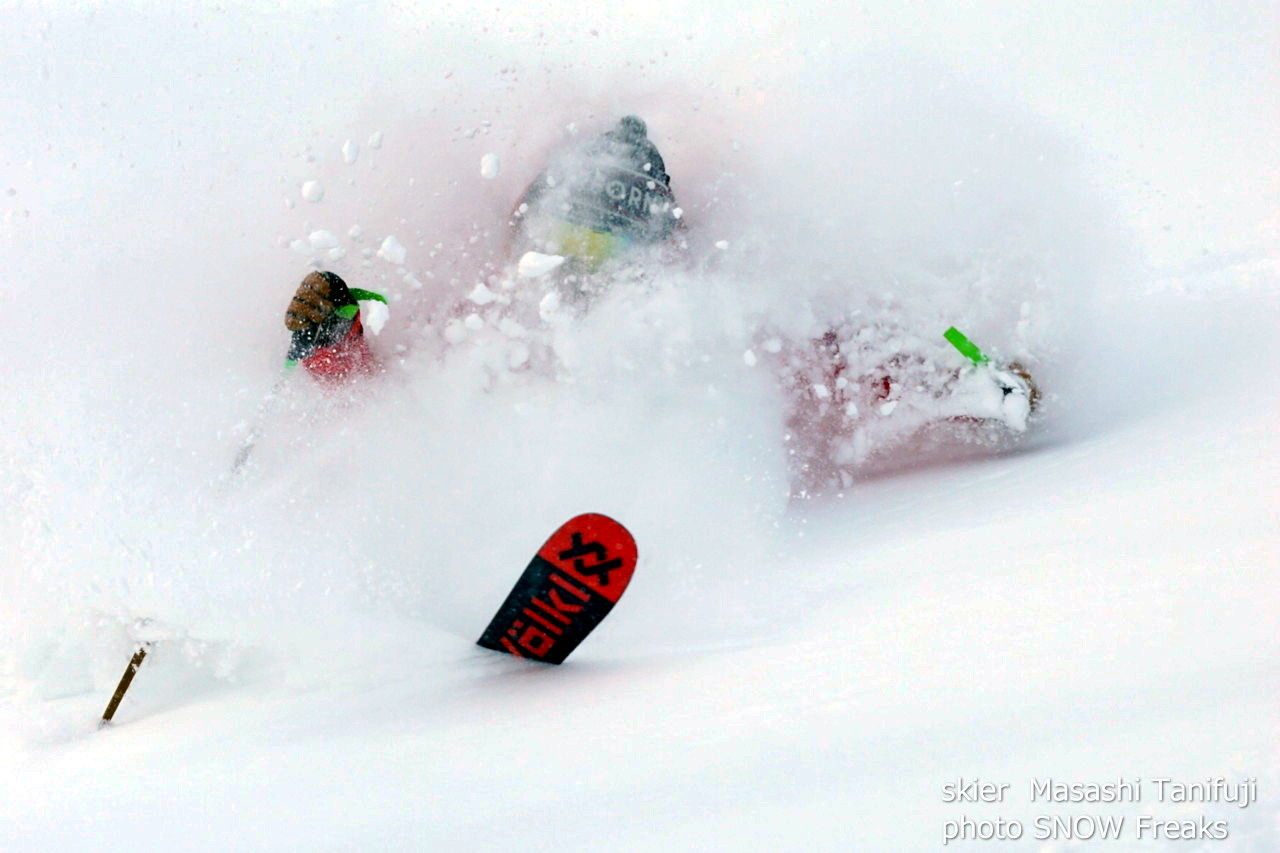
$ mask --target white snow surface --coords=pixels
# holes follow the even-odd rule
[[[1280,455],[1276,328],[1280,327],[1280,11],[1244,0],[1190,5],[936,3],[926,16],[895,4],[681,4],[657,0],[619,10],[534,2],[507,8],[320,3],[268,11],[241,5],[162,13],[137,5],[24,4],[0,10],[7,87],[0,204],[5,401],[0,424],[0,850],[144,850],[934,850],[959,816],[1024,820],[1023,840],[946,848],[1087,851],[1104,845],[1032,839],[1035,814],[1126,814],[1126,837],[1105,850],[1280,850]],[[870,414],[848,451],[859,459],[896,446],[889,465],[817,500],[789,500],[787,401],[775,364],[833,323],[873,363],[899,353],[947,353],[939,333],[953,323],[998,358],[1028,361],[1047,399],[1023,438],[1002,452],[920,467],[902,437],[913,403]],[[620,285],[580,318],[513,272],[504,229],[512,204],[552,150],[631,111],[643,115],[666,160],[686,223],[687,258]],[[627,596],[563,667],[544,667],[477,649],[474,642],[547,532],[583,510],[610,513],[635,533],[641,559]],[[374,341],[387,375],[348,394],[323,396],[300,370],[280,377],[284,306],[317,252],[352,285],[384,293],[398,307]],[[1078,781],[1258,779],[1255,805],[1143,803],[1057,807],[1028,802],[1032,778]],[[1229,821],[1227,842],[1136,841],[1136,815]],[[1002,804],[944,804],[941,787],[963,776],[1013,785]],[[110,729],[95,723],[137,643],[153,646]],[[280,194],[323,185],[323,204],[281,209]],[[241,478],[224,476],[250,431],[260,439]],[[353,243],[387,233],[376,262]],[[475,170],[486,153],[503,162],[490,181]]]

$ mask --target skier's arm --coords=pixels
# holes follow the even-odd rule
[[[292,335],[288,359],[302,364],[316,379],[326,383],[336,383],[350,378],[375,374],[379,365],[363,336],[358,304],[352,291],[340,277],[330,272],[314,272],[307,275],[297,289],[286,312],[285,325]]]

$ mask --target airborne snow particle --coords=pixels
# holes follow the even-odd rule
[[[447,322],[443,331],[443,336],[448,343],[453,344],[461,343],[466,337],[466,331],[461,322],[455,319]]]
[[[543,298],[540,302],[538,308],[540,317],[545,321],[550,319],[555,316],[560,306],[560,296],[556,290],[550,290]]]
[[[315,230],[309,235],[308,240],[311,248],[318,250],[329,249],[335,248],[339,246],[339,241],[336,235],[326,230]]]
[[[368,147],[373,149],[377,149],[381,148],[383,141],[383,131],[376,131],[371,134],[367,141]]]
[[[323,185],[318,181],[313,180],[304,182],[301,188],[301,194],[304,200],[313,203],[318,203],[323,199],[325,191]]]
[[[716,248],[722,251],[729,249],[729,242],[726,240],[719,240],[714,243]]]
[[[477,283],[475,287],[470,293],[467,298],[476,305],[482,306],[493,302],[496,298],[495,294],[486,287],[484,283]]]
[[[755,367],[758,361],[757,357],[752,350],[748,349],[743,353],[743,362],[748,367]]]
[[[393,264],[400,265],[404,263],[407,255],[407,250],[397,239],[394,235],[388,235],[382,242],[376,254],[381,258]]]
[[[464,320],[464,325],[471,330],[479,330],[483,328],[484,324],[483,320],[477,313],[471,313]]]
[[[364,234],[364,229],[358,224],[356,224],[351,226],[348,232],[348,235],[350,239],[357,242],[361,240]]]
[[[359,145],[352,140],[348,139],[344,143],[342,147],[342,155],[345,163],[350,164],[355,163],[359,155]]]
[[[677,206],[672,209],[672,216],[676,219],[681,219],[684,213],[683,209]]]
[[[362,323],[374,336],[379,335],[389,316],[389,309],[387,305],[377,301],[368,301],[361,303],[361,313]]]
[[[520,259],[517,270],[519,276],[523,278],[536,278],[546,275],[564,263],[565,257],[557,255],[549,255],[531,251],[524,254]]]
[[[501,166],[500,160],[496,154],[491,153],[487,153],[481,157],[480,174],[485,180],[493,180],[500,174]]]
[[[782,343],[780,339],[776,338],[771,338],[763,343],[762,347],[767,353],[776,354],[780,352],[782,348]]]

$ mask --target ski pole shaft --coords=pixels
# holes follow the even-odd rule
[[[113,695],[102,716],[101,726],[111,721],[135,675],[147,654],[146,647],[144,644],[138,648],[129,663]]]
[[[253,422],[237,453],[230,471],[231,476],[238,474],[247,462],[258,440],[260,432],[273,405],[279,397],[290,374],[298,362],[288,359],[283,370],[259,405]]]

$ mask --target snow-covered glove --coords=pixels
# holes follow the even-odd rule
[[[1039,392],[1025,367],[1015,362],[1001,367],[990,361],[964,368],[957,375],[945,396],[938,401],[937,416],[976,419],[1001,423],[1013,432],[1021,433],[1026,430],[1029,417],[1039,401]]]
[[[1011,362],[1003,368],[1005,373],[1010,374],[1020,380],[1020,384],[1028,397],[1029,409],[1032,414],[1038,409],[1041,393],[1029,370],[1019,362]]]
[[[1039,399],[1039,391],[1028,370],[1020,363],[1012,362],[1002,368],[992,365],[989,369],[990,378],[996,383],[1003,395],[999,403],[1000,419],[1014,431],[1021,432],[1025,430],[1029,416],[1036,409]]]
[[[306,359],[320,349],[334,345],[343,339],[350,330],[358,311],[356,299],[351,290],[337,274],[330,272],[312,272],[306,276],[298,287],[286,311],[285,326],[293,333],[288,359]]]

